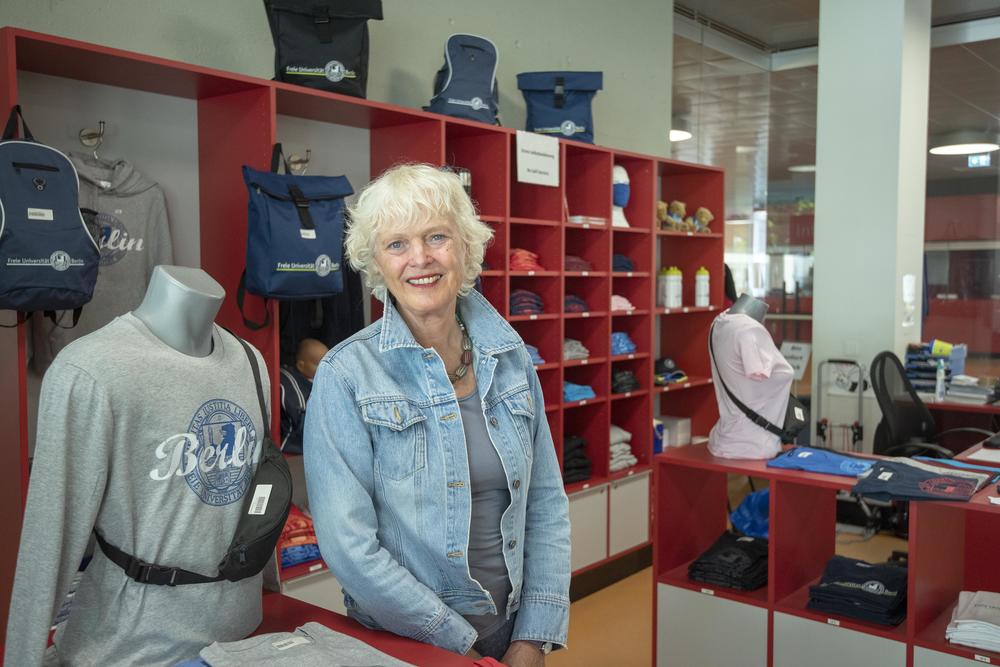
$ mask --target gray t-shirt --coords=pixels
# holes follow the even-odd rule
[[[51,622],[67,592],[94,528],[115,546],[146,561],[214,576],[234,533],[255,467],[266,422],[262,419],[250,364],[239,342],[216,326],[211,355],[201,358],[185,355],[163,343],[131,312],[64,348],[46,374],[42,383],[35,453],[8,622],[4,664],[31,667],[42,663]],[[169,587],[136,583],[98,550],[85,572],[74,597],[68,620],[58,627],[49,657],[65,665],[172,665],[215,641],[233,641],[247,636],[261,621],[261,575],[240,580]],[[258,353],[265,397],[270,396],[263,361]]]
[[[503,464],[489,436],[478,393],[475,389],[470,395],[459,399],[459,403],[467,445],[470,473],[472,504],[468,553],[470,573],[490,594],[499,614],[470,615],[464,616],[482,638],[488,636],[504,624],[508,597],[512,591],[503,553],[503,540],[500,523],[503,514],[510,504],[510,496]]]

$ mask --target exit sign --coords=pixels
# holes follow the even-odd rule
[[[968,155],[968,168],[979,168],[991,166],[991,156],[988,152],[983,154]]]

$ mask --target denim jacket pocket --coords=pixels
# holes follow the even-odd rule
[[[426,416],[415,406],[405,400],[376,400],[362,406],[361,410],[363,419],[371,428],[376,469],[383,477],[395,481],[402,481],[426,466]]]
[[[503,398],[503,403],[510,414],[518,435],[518,438],[529,460],[533,457],[533,432],[536,409],[530,390],[526,387],[522,390],[516,390]]]

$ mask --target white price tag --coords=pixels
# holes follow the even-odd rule
[[[52,209],[33,208],[27,208],[27,217],[29,220],[42,221],[52,221],[54,218]]]
[[[581,313],[581,317],[585,318],[589,318],[590,316],[590,312],[588,311],[586,312]]]
[[[280,651],[289,649],[299,645],[311,643],[311,640],[305,637],[299,636],[283,639],[278,641],[272,642],[272,647]]]
[[[589,276],[589,271],[582,271],[580,276],[587,277]]]
[[[626,273],[626,277],[633,277],[633,273],[634,272],[630,271]]]
[[[887,481],[891,479],[894,473],[890,471],[886,471],[878,475],[878,479],[883,481]]]
[[[248,514],[253,515],[264,515],[266,510],[272,488],[271,484],[258,484],[255,488],[252,500]]]
[[[308,568],[309,573],[310,572],[314,572],[323,569],[323,564],[321,563],[316,563],[312,565]]]
[[[536,314],[531,314],[529,317],[530,320],[536,320],[538,319],[538,315]]]
[[[529,270],[527,273],[528,277],[533,276],[535,275],[535,271],[533,270]]]
[[[982,662],[987,664],[991,664],[991,659],[987,656],[980,655],[978,654],[974,654],[974,657],[975,661]]]
[[[700,592],[706,595],[713,596],[715,594],[714,590],[707,588],[702,588],[701,587]]]
[[[841,624],[839,620],[831,618],[827,618],[826,622],[830,625],[839,627]]]

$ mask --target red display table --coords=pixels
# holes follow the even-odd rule
[[[396,658],[419,666],[448,667],[468,667],[475,664],[473,660],[439,648],[386,632],[369,630],[350,618],[277,593],[266,593],[263,597],[263,619],[255,634],[278,632],[288,632],[308,622],[318,622],[331,629],[356,638]]]

